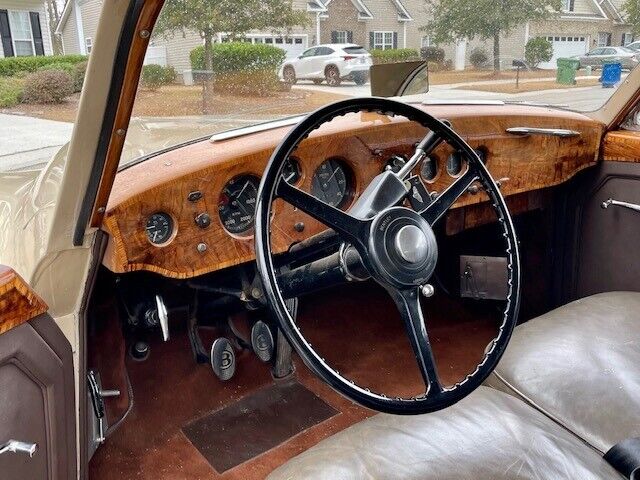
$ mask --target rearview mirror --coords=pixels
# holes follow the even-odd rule
[[[370,67],[371,96],[386,97],[400,96],[404,94],[425,93],[429,91],[427,62],[421,61],[410,61],[395,63],[374,65]]]

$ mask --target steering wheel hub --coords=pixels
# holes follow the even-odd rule
[[[402,286],[422,285],[431,277],[437,264],[438,254],[436,239],[432,229],[428,222],[416,212],[404,207],[393,207],[382,212],[373,220],[369,242],[369,259],[372,267],[383,280],[393,285]]]

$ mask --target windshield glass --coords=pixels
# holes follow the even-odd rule
[[[610,11],[589,2],[465,0],[411,1],[361,0],[167,0],[149,41],[121,166],[146,155],[195,138],[307,113],[331,102],[355,96],[370,96],[369,69],[374,64],[422,60],[428,62],[428,76],[417,76],[407,90],[407,101],[476,103],[489,101],[537,103],[584,112],[599,109],[638,63],[640,52],[622,47],[635,44],[631,17],[623,23],[613,14],[627,16],[621,5]],[[5,43],[0,73],[0,171],[41,167],[69,139],[76,114],[87,59],[93,48],[100,9],[87,6],[100,0],[87,0],[77,22],[60,18],[56,31],[50,32],[44,22],[38,30],[19,11],[5,17],[16,37]],[[82,21],[83,38],[77,30]]]

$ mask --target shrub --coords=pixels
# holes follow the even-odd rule
[[[432,46],[427,47],[422,47],[420,50],[420,55],[423,60],[440,64],[444,62],[445,57],[445,53],[443,49],[438,47]]]
[[[529,66],[535,68],[542,62],[546,62],[550,61],[553,55],[553,48],[551,43],[546,39],[542,37],[537,37],[529,40],[525,46],[525,60]]]
[[[31,73],[35,72],[44,66],[54,63],[67,63],[74,64],[86,61],[88,57],[80,55],[61,55],[57,56],[41,56],[0,58],[0,77],[7,77],[16,75],[20,72],[27,72]]]
[[[88,63],[89,62],[86,61],[75,64],[73,70],[71,74],[73,85],[73,92],[80,92],[82,89],[86,73]]]
[[[71,76],[67,73],[59,70],[46,70],[33,73],[24,79],[24,87],[22,99],[26,103],[61,103],[65,98],[73,93],[73,84]]]
[[[54,62],[52,63],[46,64],[40,67],[39,67],[37,71],[52,70],[57,70],[65,72],[71,76],[74,69],[75,65],[71,63],[67,62]]]
[[[374,49],[369,52],[373,58],[374,63],[393,63],[414,60],[419,60],[420,56],[418,50],[406,48],[407,49],[388,49],[384,50],[380,49]]]
[[[23,82],[21,79],[13,78],[0,78],[0,107],[11,107],[21,102],[23,90]]]
[[[485,66],[488,61],[488,55],[484,49],[478,47],[472,50],[469,57],[470,61],[474,68],[479,69]]]
[[[286,55],[284,50],[273,46],[261,44],[252,44],[241,42],[231,42],[212,45],[212,74],[213,91],[228,94],[266,96],[281,89],[277,74],[278,67],[284,62]],[[192,50],[190,57],[193,70],[205,70],[205,54],[203,45]]]

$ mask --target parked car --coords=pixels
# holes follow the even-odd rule
[[[281,76],[287,83],[294,84],[299,80],[313,80],[314,83],[319,84],[324,80],[331,86],[337,86],[344,80],[350,80],[359,85],[363,85],[369,80],[369,69],[372,64],[372,57],[363,47],[355,44],[325,44],[310,48],[297,57],[286,62],[282,67]]]
[[[636,52],[640,52],[640,41],[635,41],[624,46],[627,48]]]
[[[632,70],[638,64],[640,53],[626,47],[620,47],[609,46],[605,47],[600,47],[593,49],[585,54],[577,57],[580,61],[580,69],[587,66],[596,67],[600,67],[603,63],[610,62],[621,62],[623,70],[624,69]]]

